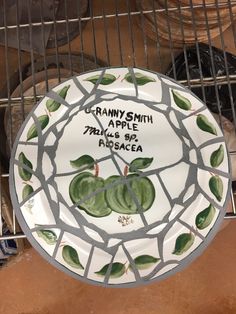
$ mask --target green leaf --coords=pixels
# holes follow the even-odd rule
[[[143,255],[136,257],[134,260],[134,262],[138,270],[144,270],[149,268],[156,264],[160,259],[161,258],[156,258],[152,256],[148,255]],[[132,270],[132,266],[130,264],[129,268]]]
[[[179,255],[183,254],[185,252],[193,245],[195,237],[194,236],[192,233],[184,233],[180,235],[176,238],[175,246],[174,250],[172,254]]]
[[[46,106],[49,112],[53,112],[57,110],[58,110],[61,105],[62,104],[52,99],[48,99],[46,103]],[[60,90],[56,92],[58,95],[64,99],[65,99],[68,91],[70,87],[70,85],[66,86],[65,86]]]
[[[22,199],[24,200],[30,196],[34,191],[33,187],[30,185],[26,184],[23,189],[22,192]]]
[[[136,172],[137,170],[144,169],[150,166],[153,160],[153,158],[137,158],[135,159],[130,163],[129,172]]]
[[[80,262],[77,251],[72,247],[68,245],[65,245],[62,250],[62,256],[65,262],[69,265],[74,268],[83,269],[85,269],[84,268]]]
[[[127,73],[124,78],[127,82],[131,83],[135,83],[136,80],[137,85],[144,85],[150,82],[155,82],[157,81],[153,78],[148,76],[143,75],[142,73],[136,72],[135,74],[134,72],[135,80],[134,82],[133,77],[130,73]]]
[[[87,155],[83,155],[81,156],[75,160],[70,161],[70,163],[72,167],[77,169],[81,171],[84,170],[88,169],[92,170],[94,169],[94,165],[95,161],[91,156]]]
[[[203,114],[199,114],[196,121],[199,128],[204,131],[210,133],[214,135],[217,135],[217,132],[215,126],[210,122],[209,122],[208,118],[204,115]]]
[[[38,136],[37,129],[36,125],[35,124],[34,122],[29,129],[27,133],[27,141]],[[38,119],[39,123],[41,127],[41,131],[42,130],[48,125],[49,121],[49,116],[47,115],[41,115],[43,116],[39,116]]]
[[[223,182],[221,178],[217,175],[213,176],[212,176],[209,181],[209,187],[211,191],[219,202],[222,200],[223,190]]]
[[[195,223],[198,229],[202,229],[201,230],[209,226],[211,223],[215,215],[216,210],[215,209],[210,203],[209,206],[202,211],[196,216]]]
[[[20,166],[18,166],[18,172],[21,178],[25,181],[29,181],[31,179],[32,175],[32,173]],[[21,164],[23,164],[31,169],[33,169],[33,165],[32,164],[26,157],[22,151],[19,155],[18,159]]]
[[[119,263],[120,262],[116,262],[112,264],[112,266],[110,274],[110,278],[118,278],[122,276],[125,272],[126,271],[125,264]],[[105,277],[106,274],[109,266],[111,264],[107,264],[98,271],[94,273],[98,275],[98,276]]]
[[[39,237],[41,237],[47,244],[51,245],[55,244],[57,240],[57,236],[53,231],[49,230],[39,230],[37,231],[36,231]]]
[[[178,92],[174,90],[172,90],[173,99],[174,99],[176,105],[180,108],[184,110],[190,110],[192,106],[191,102],[185,97],[183,96]]]
[[[116,79],[116,77],[114,75],[105,73],[102,78],[100,82],[101,85],[108,85],[113,83]],[[99,75],[95,75],[90,77],[85,80],[86,81],[88,81],[94,84],[95,85],[98,81],[101,76],[101,74],[97,74]]]
[[[216,168],[223,162],[224,156],[224,149],[222,144],[221,144],[218,149],[211,154],[210,161],[211,166]]]

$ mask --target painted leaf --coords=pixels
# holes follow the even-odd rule
[[[202,229],[201,230],[209,226],[211,223],[215,215],[216,210],[215,209],[213,206],[214,205],[209,204],[209,206],[202,211],[196,216],[195,223],[198,229]]]
[[[214,135],[217,135],[217,132],[215,127],[208,119],[205,115],[201,114],[199,114],[196,121],[199,128],[204,131],[210,133]]]
[[[34,122],[29,129],[27,133],[27,141],[38,136],[37,128]],[[49,116],[47,115],[41,115],[43,116],[39,116],[38,119],[40,125],[42,130],[48,125],[49,121]]]
[[[113,83],[116,79],[116,77],[114,75],[105,73],[103,76],[101,81],[100,82],[101,85],[108,85]],[[94,84],[96,84],[98,81],[101,75],[99,74],[97,75],[95,75],[90,77],[85,80],[86,81],[88,81]]]
[[[112,266],[110,274],[110,278],[118,278],[122,276],[125,272],[126,271],[125,264],[119,263],[120,262],[116,262],[112,264]],[[100,276],[105,277],[106,274],[109,266],[109,264],[107,264],[98,271],[96,272],[95,273]]]
[[[22,192],[22,199],[24,200],[30,196],[34,191],[33,187],[30,185],[26,184],[23,189]]]
[[[141,169],[144,169],[150,166],[153,160],[153,158],[137,158],[133,160],[130,165],[129,170],[130,172],[134,172]]]
[[[83,269],[85,269],[84,268],[80,262],[77,251],[72,247],[68,245],[65,245],[62,250],[62,256],[65,262],[69,265],[74,268]]]
[[[211,154],[210,161],[211,166],[216,168],[223,162],[224,156],[224,149],[222,144],[221,144],[218,149]]]
[[[184,110],[190,110],[192,106],[191,102],[185,97],[183,96],[178,92],[174,90],[172,90],[172,93],[175,104],[180,108]]]
[[[209,181],[209,186],[211,191],[214,195],[218,201],[220,201],[222,200],[223,190],[223,182],[221,178],[217,175],[213,176],[212,176]]]
[[[150,82],[155,82],[157,81],[153,78],[142,74],[142,73],[137,72],[135,73],[134,74],[136,83],[138,84],[136,85],[144,85]],[[135,83],[131,74],[129,73],[127,73],[124,78],[127,82],[131,83]]]
[[[88,169],[92,170],[94,169],[94,165],[95,161],[91,156],[87,155],[82,155],[82,156],[78,158],[75,160],[70,161],[71,166],[79,170],[84,170]]]
[[[183,254],[185,252],[193,245],[195,237],[194,236],[192,233],[184,233],[180,235],[176,238],[175,246],[174,250],[172,254],[179,255]]]
[[[53,112],[57,110],[58,110],[61,105],[61,103],[56,101],[52,99],[48,99],[46,103],[46,106],[49,112]],[[66,86],[65,86],[60,90],[56,92],[58,95],[64,99],[66,98],[68,90],[69,90],[70,86],[70,85]]]
[[[49,230],[38,230],[37,232],[38,236],[42,238],[47,244],[51,245],[55,244],[57,240],[57,236],[53,231]]]
[[[138,270],[144,270],[149,268],[156,264],[160,259],[161,258],[156,258],[152,256],[148,255],[143,255],[136,257],[134,260],[134,262]],[[131,264],[129,268],[132,270],[132,267]]]
[[[25,181],[29,181],[31,179],[32,175],[32,173],[20,166],[18,166],[18,171],[21,178]],[[33,169],[32,163],[28,160],[23,152],[22,151],[19,155],[18,159],[21,164],[23,164],[31,169]]]

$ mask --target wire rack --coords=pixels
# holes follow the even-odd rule
[[[153,10],[138,10],[135,1],[123,0],[105,0],[89,1],[87,16],[81,17],[79,7],[80,1],[73,0],[78,3],[78,17],[69,18],[67,14],[65,19],[58,19],[55,14],[57,0],[52,1],[53,5],[53,18],[45,21],[43,17],[43,0],[41,0],[39,14],[40,20],[32,23],[30,8],[30,0],[25,1],[29,9],[28,23],[20,23],[19,14],[19,4],[16,8],[16,23],[7,24],[7,0],[0,1],[3,7],[4,23],[0,28],[0,34],[4,39],[4,43],[0,48],[0,70],[1,76],[0,88],[5,88],[5,92],[0,95],[0,110],[6,110],[10,112],[14,106],[20,106],[22,118],[26,115],[25,108],[27,104],[34,104],[44,96],[37,93],[35,77],[37,72],[35,60],[38,56],[33,46],[33,33],[35,29],[39,30],[43,47],[42,61],[43,79],[46,85],[46,90],[49,90],[49,70],[47,64],[47,59],[49,55],[54,58],[54,67],[57,73],[57,81],[61,81],[62,68],[60,58],[61,53],[67,60],[67,67],[71,76],[76,72],[73,67],[74,57],[79,55],[80,61],[80,72],[86,70],[85,60],[88,54],[96,69],[102,66],[137,66],[164,73],[169,65],[172,64],[174,77],[177,81],[174,61],[177,54],[183,52],[185,57],[187,80],[178,81],[193,90],[200,86],[205,100],[205,88],[208,86],[227,85],[232,111],[234,115],[233,120],[236,128],[236,120],[232,92],[232,84],[236,82],[236,75],[229,75],[226,52],[236,53],[236,27],[234,23],[234,14],[231,7],[236,1],[217,2],[208,4],[203,0],[203,4],[195,5],[189,0],[189,5],[180,5],[181,1],[174,7],[168,7],[166,0],[166,9],[155,9],[153,4]],[[211,55],[213,46],[223,49],[226,75],[217,75],[213,65],[213,77],[205,77],[201,74],[199,79],[190,80],[189,71],[186,53],[188,46],[183,44],[181,48],[175,49],[169,32],[168,44],[164,46],[158,38],[158,22],[156,21],[157,38],[155,42],[148,38],[145,31],[145,14],[152,14],[165,11],[166,15],[172,11],[180,12],[186,10],[192,13],[192,26],[196,35],[197,29],[194,13],[196,8],[206,10],[210,6],[219,10],[222,6],[227,7],[232,24],[224,33],[222,29],[222,23],[219,13],[218,18],[219,36],[213,39],[208,30],[207,43],[210,48]],[[12,233],[8,235],[3,235],[0,224],[0,239],[19,238],[25,237],[18,227],[13,208],[11,209]],[[25,64],[30,64],[32,87],[31,95],[24,95],[22,70]],[[3,189],[8,183],[8,168],[0,157],[0,204],[2,204]],[[53,49],[46,49],[45,40],[45,29],[51,25],[55,40]],[[29,49],[27,53],[21,49],[21,31],[28,29],[29,39]],[[20,93],[20,97],[13,97],[12,92],[14,83],[11,76],[18,71]],[[58,42],[58,25],[64,28],[67,43],[61,47]],[[14,50],[8,43],[10,30],[16,30],[17,46]],[[79,35],[72,40],[70,29],[76,23],[82,30]],[[225,218],[236,218],[235,204],[232,190],[231,196],[232,206],[232,211],[227,213]],[[199,43],[196,38],[194,43],[197,53],[198,62],[200,62]],[[3,143],[3,125],[0,130],[0,147]],[[12,130],[9,136],[9,147],[13,145]],[[215,88],[217,103],[220,112],[218,89]],[[12,118],[10,113],[8,118],[11,129],[12,127]],[[65,13],[68,9],[68,4],[65,0]],[[0,210],[0,215],[3,210],[3,204]],[[137,26],[137,18],[141,26]],[[229,154],[236,154],[234,150]],[[182,34],[184,40],[184,32]]]

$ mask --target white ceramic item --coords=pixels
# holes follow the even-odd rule
[[[216,233],[223,218],[230,185],[229,165],[227,151],[222,133],[214,118],[202,102],[182,86],[160,74],[136,68],[108,68],[85,73],[70,79],[53,88],[33,109],[22,126],[16,140],[12,153],[10,172],[10,184],[12,201],[19,221],[28,238],[36,249],[55,266],[77,278],[94,284],[124,287],[139,285],[162,279],[180,270],[200,254]]]

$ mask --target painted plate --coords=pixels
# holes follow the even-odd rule
[[[178,271],[200,254],[215,234],[223,218],[227,198],[229,194],[230,179],[228,156],[223,136],[218,125],[203,103],[182,86],[162,75],[137,68],[108,68],[86,73],[67,80],[51,90],[31,112],[24,123],[17,137],[12,153],[10,172],[11,196],[18,220],[31,243],[49,262],[76,278],[91,283],[107,286],[135,286],[162,279]]]

